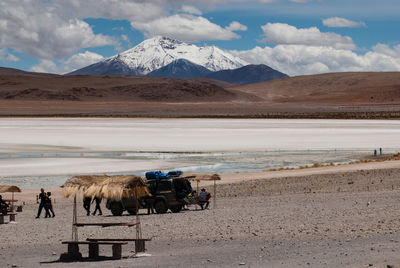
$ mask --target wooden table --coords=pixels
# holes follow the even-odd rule
[[[12,212],[14,211],[14,203],[18,202],[18,200],[12,199],[3,199],[3,201],[7,202],[9,206],[9,211]]]
[[[129,227],[137,225],[139,223],[133,222],[129,222],[131,223],[74,223],[73,225],[77,227],[94,226],[106,227],[121,226],[125,226]]]

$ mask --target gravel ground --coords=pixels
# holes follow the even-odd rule
[[[399,208],[400,194],[398,178],[400,173],[398,169],[355,172],[251,181],[241,188],[240,184],[222,185],[218,191],[220,195],[216,209],[197,210],[193,207],[178,214],[169,213],[161,215],[141,215],[143,237],[152,237],[153,241],[146,243],[147,251],[151,256],[132,258],[132,244],[123,247],[123,260],[107,261],[63,263],[58,261],[60,254],[66,251],[66,245],[62,245],[60,241],[71,240],[72,205],[70,201],[57,202],[54,206],[56,217],[48,219],[34,219],[37,206],[30,204],[26,205],[23,212],[17,215],[17,223],[0,225],[1,234],[0,247],[0,267],[99,267],[305,267],[386,267],[390,265],[400,267],[400,212]],[[135,237],[135,227],[114,227],[110,228],[87,227],[79,229],[79,237],[82,241],[88,237]],[[78,204],[79,222],[124,222],[135,221],[135,216],[111,217],[109,211],[104,208],[104,216],[84,216],[84,209]],[[100,246],[100,255],[111,256],[111,248],[108,246]],[[87,247],[81,246],[82,253],[86,257]],[[338,191],[339,184],[342,190]]]

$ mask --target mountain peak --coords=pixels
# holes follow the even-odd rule
[[[91,65],[73,72],[75,74],[80,74],[99,75],[98,70],[101,70],[104,75],[108,68],[114,66],[118,66],[118,71],[130,69],[127,73],[125,71],[121,74],[134,74],[145,75],[151,72],[167,65],[179,59],[184,59],[201,66],[211,71],[216,71],[239,68],[248,64],[247,62],[215,46],[198,46],[193,44],[189,44],[178,40],[163,36],[155,36],[142,42],[136,46],[119,54],[94,64],[97,67],[91,72]],[[110,69],[110,72],[114,73],[116,72]]]
[[[211,71],[217,71],[227,69],[233,69],[247,65],[247,62],[226,52],[216,47],[205,46],[201,47],[164,36],[155,36],[155,37],[145,40],[133,48],[121,53],[119,60],[123,61],[128,66],[133,69],[137,69],[143,75],[167,65],[176,60],[181,59],[185,59],[195,64],[202,66]]]

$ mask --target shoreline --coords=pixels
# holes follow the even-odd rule
[[[92,113],[75,113],[55,114],[51,113],[47,114],[37,114],[33,113],[21,114],[0,114],[0,118],[32,118],[30,117],[39,118],[132,118],[155,119],[330,119],[367,120],[400,120],[400,111],[384,112],[373,112],[363,111],[361,112],[337,112],[315,113],[273,113],[254,114],[232,115],[209,114],[187,115],[172,115],[158,114],[154,115],[146,114],[118,114],[112,115]]]
[[[338,166],[332,166],[316,167],[304,169],[276,170],[278,171],[250,172],[220,174],[222,180],[217,182],[217,191],[219,192],[218,188],[222,187],[228,191],[230,187],[237,185],[243,185],[247,184],[256,185],[258,181],[264,181],[264,182],[273,180],[278,181],[281,179],[286,180],[289,178],[300,178],[320,176],[341,175],[345,173],[355,173],[373,171],[396,170],[400,171],[400,160],[390,160],[388,161],[372,162],[342,165]],[[22,190],[22,193],[16,193],[16,197],[19,201],[19,203],[24,202],[27,204],[34,204],[36,201],[36,195],[41,191],[39,189],[32,189]],[[58,187],[56,188],[49,188],[44,190],[52,192],[52,196],[58,200],[69,203],[62,195],[62,188]],[[198,185],[201,187],[212,187],[213,183],[211,182],[202,182]],[[400,188],[400,181],[399,184],[393,183],[392,185]],[[195,190],[196,184],[192,182],[192,186]],[[389,184],[388,189],[392,188]],[[282,194],[282,190],[278,191]],[[225,194],[224,194],[224,196],[230,196]]]

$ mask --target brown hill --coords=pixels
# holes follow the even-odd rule
[[[326,104],[340,104],[344,105],[351,104],[387,104],[400,103],[400,72],[350,72],[346,73],[332,73],[316,75],[299,76],[241,86],[233,87],[234,89],[258,96],[265,101],[276,103],[303,103]]]
[[[136,101],[167,102],[202,102],[229,101],[239,99],[255,99],[245,93],[227,90],[217,85],[202,81],[178,79],[147,77],[121,76],[56,76],[4,75],[0,77],[0,100],[34,100],[39,101],[58,100],[81,101]]]
[[[217,85],[212,80],[186,79],[176,79],[149,77],[119,76],[62,76],[42,74],[20,74],[13,72],[8,75],[0,75],[0,116],[122,116],[189,117],[244,117],[269,118],[400,118],[400,72],[374,73],[335,73],[294,77],[247,85],[223,88],[229,84],[222,83]]]
[[[0,67],[0,77],[3,76],[36,76],[43,77],[43,76],[50,77],[54,77],[59,76],[61,75],[46,73],[28,72],[17,69],[11,68]]]

